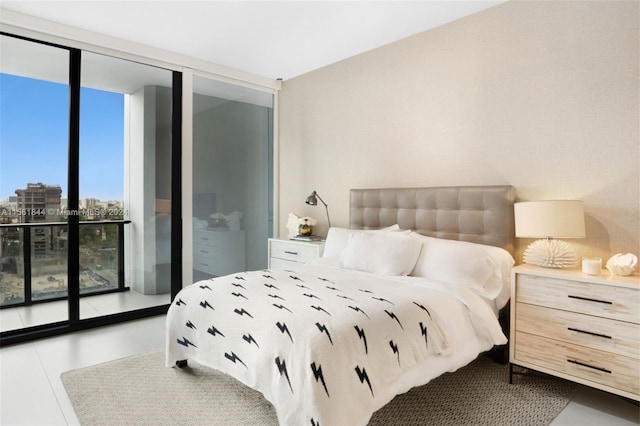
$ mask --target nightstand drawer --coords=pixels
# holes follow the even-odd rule
[[[633,358],[640,359],[640,335],[637,325],[630,323],[544,307],[521,303],[517,303],[515,308],[517,312],[516,330],[565,342],[593,348]]]
[[[287,242],[275,241],[271,241],[271,257],[287,260],[300,263],[305,263],[318,257],[318,249],[312,246],[300,244],[295,244]]]
[[[637,395],[640,391],[640,363],[635,359],[618,355],[614,357],[610,353],[541,337],[521,332],[515,332],[515,359],[524,363],[535,365],[585,380],[617,389]]]
[[[288,260],[273,257],[271,258],[270,259],[270,266],[268,267],[272,268],[285,269],[293,267],[300,264],[300,262],[296,262]]]
[[[517,292],[516,297],[519,302],[554,308],[607,318],[640,324],[640,290],[630,288],[610,286],[524,274],[518,274]]]

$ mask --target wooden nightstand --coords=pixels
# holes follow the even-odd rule
[[[318,241],[310,242],[290,240],[272,239],[268,239],[268,250],[269,268],[283,268],[302,263],[306,263],[314,259],[321,257],[324,249],[324,241]]]
[[[640,279],[637,275],[629,277],[611,277],[605,269],[600,277],[587,275],[578,270],[559,270],[523,265],[512,269],[511,292],[510,366],[510,383],[514,365],[529,368],[640,401]]]

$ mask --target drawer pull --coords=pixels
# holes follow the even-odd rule
[[[286,251],[283,253],[293,255],[298,255],[298,252],[288,251],[284,250]]]
[[[569,298],[577,299],[587,301],[599,303],[608,304],[610,305],[613,304],[612,302],[588,298],[582,297],[580,296],[568,295]]]
[[[576,328],[568,327],[568,330],[580,333],[582,333],[594,336],[610,339],[613,337],[603,334],[596,333],[582,330]]]
[[[580,362],[575,360],[567,359],[567,363],[568,362],[585,367],[593,369],[599,371],[611,374],[612,373],[611,371],[601,367],[598,367],[592,366],[588,364]]]

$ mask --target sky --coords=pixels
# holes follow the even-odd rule
[[[15,195],[15,189],[25,189],[27,184],[40,182],[50,185],[61,185],[63,198],[67,198],[68,136],[68,85],[26,78],[0,73],[0,200]],[[81,88],[80,131],[80,199],[95,198],[105,200],[123,200],[124,155],[124,95],[95,89]]]

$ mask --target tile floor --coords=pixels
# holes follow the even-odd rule
[[[164,316],[150,318],[76,333],[8,347],[0,349],[0,424],[4,426],[25,425],[77,425],[78,421],[60,380],[62,372],[137,354],[160,350],[164,348]],[[615,396],[582,386],[570,403],[553,422],[552,426],[603,426],[640,425],[640,412],[637,405]]]

